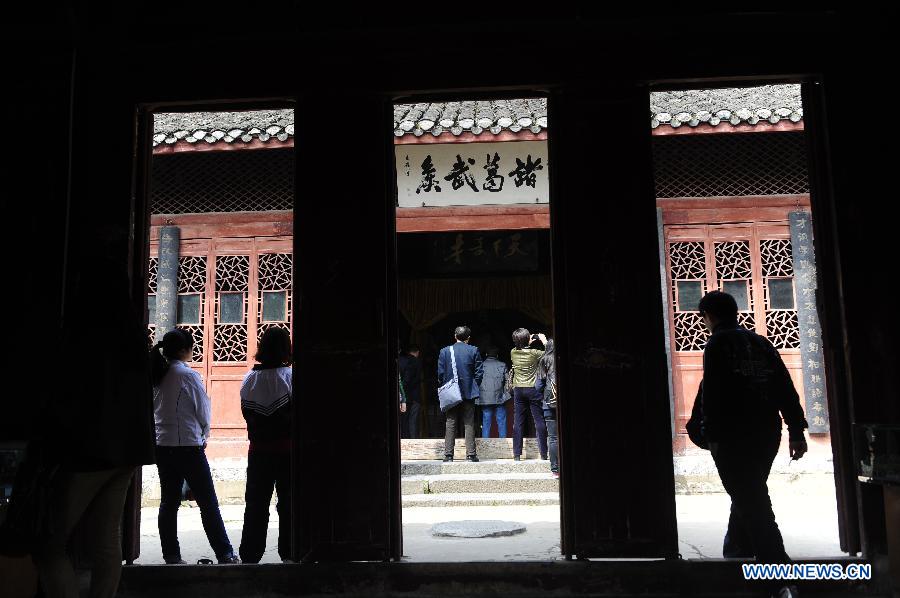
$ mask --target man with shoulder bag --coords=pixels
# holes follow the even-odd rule
[[[449,462],[453,460],[456,433],[459,420],[461,414],[465,433],[466,457],[468,461],[477,462],[474,431],[475,400],[480,397],[480,385],[483,378],[483,363],[478,348],[470,345],[471,330],[466,326],[458,326],[454,332],[455,343],[441,349],[438,359],[437,369],[441,409],[446,416],[444,461]]]

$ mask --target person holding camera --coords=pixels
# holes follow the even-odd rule
[[[532,347],[538,340],[543,346],[548,341],[543,333],[531,334],[526,328],[520,328],[513,332],[512,338],[515,348],[511,350],[511,359],[513,374],[514,421],[513,426],[513,448],[514,460],[520,461],[523,445],[523,432],[526,419],[526,413],[530,410],[537,434],[541,459],[546,460],[548,451],[546,426],[543,414],[542,394],[535,388],[539,360],[544,354],[544,350]]]

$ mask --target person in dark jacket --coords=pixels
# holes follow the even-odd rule
[[[406,400],[405,412],[401,414],[401,438],[418,438],[418,423],[421,404],[421,387],[423,375],[421,362],[419,358],[419,347],[412,345],[399,357],[398,364],[402,384],[405,392]]]
[[[511,398],[504,388],[507,369],[506,364],[498,359],[499,351],[496,347],[488,347],[485,352],[487,357],[483,364],[484,374],[480,387],[480,396],[474,402],[482,408],[482,438],[489,438],[492,421],[496,417],[499,438],[505,438],[507,429],[506,420],[506,404]]]
[[[458,422],[461,414],[465,431],[466,459],[477,463],[474,429],[475,400],[480,396],[480,384],[483,378],[483,362],[478,348],[470,345],[471,330],[466,326],[458,326],[454,332],[455,344],[442,348],[439,354],[437,367],[438,385],[440,386],[452,379],[454,374],[451,352],[452,347],[455,360],[459,387],[463,402],[446,412],[445,445],[445,454],[444,461],[452,461]]]
[[[556,377],[554,343],[553,339],[547,339],[544,355],[539,359],[535,388],[542,396],[543,413],[547,431],[547,440],[551,474],[559,478],[558,442]]]
[[[261,338],[256,356],[257,363],[244,379],[240,391],[242,413],[247,423],[249,446],[244,520],[242,538],[239,550],[240,558],[247,563],[258,563],[264,554],[269,517],[269,509],[273,488],[277,491],[279,524],[278,552],[283,562],[288,562],[290,557],[291,511],[291,469],[290,465],[292,381],[291,354],[291,340],[287,330],[275,326],[265,331]]]
[[[789,561],[773,512],[766,482],[781,441],[782,417],[788,426],[790,458],[799,459],[808,451],[803,429],[808,427],[796,390],[780,355],[768,340],[740,326],[737,322],[737,305],[732,295],[714,290],[703,297],[698,308],[711,334],[704,350],[703,363],[703,378],[688,431],[693,439],[710,450],[724,487],[733,502],[723,553],[727,556],[756,556],[757,561],[765,563],[784,563]],[[773,587],[782,596],[796,596],[795,586]]]
[[[125,229],[109,225],[100,225],[96,246],[86,247],[78,262],[85,266],[76,273],[58,350],[67,359],[62,359],[55,378],[44,382],[49,391],[28,398],[37,405],[40,436],[29,449],[41,454],[42,465],[57,469],[48,486],[49,535],[33,550],[44,597],[78,595],[78,582],[70,555],[88,554],[91,567],[90,596],[111,597],[116,594],[122,566],[122,521],[127,492],[136,468],[154,461],[152,394],[146,335],[140,313],[134,307],[129,292],[129,280],[122,256],[127,253]],[[103,297],[104,327],[96,328],[97,297]],[[79,358],[87,350],[92,353],[89,362]],[[103,343],[114,346],[116,350],[98,350]]]

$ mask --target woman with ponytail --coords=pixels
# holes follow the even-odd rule
[[[177,514],[181,499],[183,481],[188,483],[199,506],[204,530],[220,564],[235,564],[241,562],[235,555],[222,519],[205,450],[210,430],[210,400],[206,393],[201,377],[186,364],[192,356],[193,338],[189,331],[173,328],[151,351],[151,374],[155,390],[154,411],[156,428],[157,460],[161,490],[158,521],[163,557],[167,564],[183,564],[177,534]]]

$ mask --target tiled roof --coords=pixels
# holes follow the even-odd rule
[[[651,128],[667,125],[675,128],[685,125],[694,127],[704,123],[714,126],[724,123],[753,125],[764,121],[774,124],[783,119],[798,122],[803,118],[800,84],[784,84],[745,88],[689,90],[663,92],[651,92],[650,97]]]
[[[650,92],[650,127],[687,125],[693,127],[703,123],[715,126],[721,123],[754,125],[761,121],[775,123],[782,119],[799,122],[803,115],[799,85],[790,84],[745,88]],[[548,127],[546,98],[395,104],[393,115],[393,131],[395,136],[430,134],[436,136],[446,132],[456,135],[468,132],[473,134],[528,131],[537,134]],[[265,142],[272,138],[285,141],[294,136],[294,111],[290,109],[231,112],[163,113],[154,115],[153,146],[172,145],[180,141],[199,144],[234,143],[247,143],[256,139]]]
[[[460,101],[407,104],[398,104],[394,105],[393,126],[395,136],[400,137],[409,134],[420,136],[427,132],[435,136],[447,131],[456,136],[466,131],[476,135],[486,132],[496,134],[505,130],[516,132],[524,129],[536,133],[547,127],[547,103],[546,98],[481,101]]]
[[[153,147],[163,144],[173,145],[179,141],[206,144],[243,142],[247,143],[255,139],[265,142],[272,138],[285,141],[294,135],[294,109],[273,110],[229,112],[159,113],[154,115],[154,126]]]

